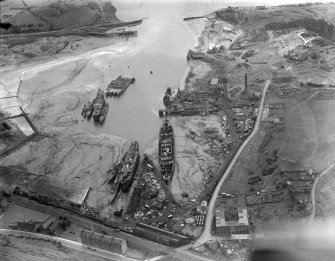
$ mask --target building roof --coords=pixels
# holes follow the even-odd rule
[[[217,85],[219,81],[219,79],[217,78],[212,78],[211,82],[209,83],[212,85]]]
[[[126,240],[118,238],[106,235],[105,235],[91,231],[87,230],[82,230],[82,232],[83,236],[97,240],[99,240],[108,244],[112,245],[120,245],[121,247],[122,243]]]
[[[225,217],[223,206],[217,206],[216,210],[215,211],[215,217],[216,227],[233,226],[249,226],[247,210],[244,208],[238,208],[238,220],[226,220]]]
[[[224,210],[222,209],[216,209],[215,211],[215,215],[216,227],[221,227],[226,226],[225,216],[224,214]]]
[[[244,225],[248,226],[249,225],[248,218],[247,210],[245,209],[238,208],[240,209],[238,209],[239,223],[238,221],[239,225]]]

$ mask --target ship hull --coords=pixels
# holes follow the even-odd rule
[[[99,118],[100,123],[103,123],[105,119],[109,108],[109,104],[107,103],[105,103],[105,107],[103,109],[101,114]]]
[[[122,178],[120,182],[120,186],[123,192],[127,192],[129,189],[132,183],[139,164],[139,145],[137,141],[136,141],[131,144],[131,145],[128,151],[125,155],[122,160],[122,166],[123,164],[122,171]]]
[[[125,181],[121,181],[120,185],[121,187],[122,192],[127,192],[129,189],[134,179],[139,162],[139,154],[137,154],[136,159],[131,176],[126,180]]]
[[[93,117],[95,121],[99,121],[100,116],[105,105],[104,91],[103,91],[99,89],[97,95],[97,96],[93,101]]]
[[[174,134],[172,126],[170,123],[163,123],[163,125],[160,130],[159,137],[159,162],[162,175],[162,176],[166,183],[167,183],[172,179],[174,171]]]
[[[109,202],[111,205],[114,201],[118,192],[119,188],[119,187],[118,185],[115,189],[111,189],[111,191],[109,195]]]
[[[94,121],[99,121],[100,116],[101,112],[102,111],[98,112],[93,112],[93,117]]]
[[[86,113],[87,120],[88,119],[90,119],[92,115],[93,111],[93,107],[89,109]]]
[[[112,80],[112,82],[107,88],[106,92],[106,96],[117,96],[115,97],[121,96],[128,87],[135,82],[135,78],[128,78],[125,83],[122,84],[122,86],[116,87],[114,85]],[[119,76],[116,80],[117,82],[117,79],[121,78],[122,79],[126,79],[121,77],[123,76]]]

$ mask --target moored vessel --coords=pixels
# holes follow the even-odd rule
[[[123,77],[120,75],[115,79],[111,81],[106,90],[106,96],[110,95],[111,96],[120,96],[129,86],[131,84],[135,82],[135,78],[134,77],[130,78]]]
[[[81,114],[84,118],[87,117],[92,110],[93,106],[92,108],[92,103],[89,101],[85,103],[83,108],[81,112]]]
[[[99,120],[102,124],[103,122],[104,121],[107,114],[109,108],[109,104],[107,103],[105,103],[105,105],[102,110],[101,113],[100,118],[99,116]]]
[[[93,111],[93,105],[90,101],[90,104],[86,112],[86,115],[87,119],[90,119],[92,115]]]
[[[122,179],[120,183],[121,188],[123,192],[127,192],[129,188],[132,183],[138,166],[139,160],[139,145],[137,141],[133,141],[135,142],[132,142],[128,151],[124,157],[123,158],[122,163],[122,167],[121,171]]]
[[[100,89],[99,89],[96,97],[93,101],[93,116],[94,120],[98,121],[101,114],[102,110],[105,105],[104,91]]]
[[[174,136],[173,129],[172,125],[167,117],[165,117],[164,116],[162,125],[160,129],[159,136],[159,162],[162,175],[162,176],[165,181],[165,182],[169,182],[173,175],[174,169]]]

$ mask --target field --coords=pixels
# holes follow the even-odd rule
[[[262,122],[258,132],[242,153],[222,186],[220,193],[237,193],[236,204],[242,207],[247,205],[251,220],[257,232],[269,230],[284,229],[290,229],[295,226],[301,227],[312,212],[312,205],[311,190],[314,180],[305,180],[297,174],[298,181],[292,181],[296,174],[310,171],[314,175],[318,175],[332,163],[335,157],[332,112],[335,105],[335,99],[320,99],[320,90],[305,83],[322,83],[326,85],[334,84],[334,74],[330,68],[335,67],[332,60],[333,54],[333,43],[329,42],[326,46],[315,43],[312,47],[306,48],[307,52],[304,57],[297,54],[301,47],[302,41],[298,36],[299,31],[295,29],[284,31],[268,31],[268,38],[250,39],[250,33],[255,27],[276,21],[278,15],[281,19],[285,17],[293,18],[292,13],[296,13],[295,18],[311,18],[304,8],[298,11],[288,7],[281,8],[269,8],[267,12],[257,11],[248,12],[242,9],[249,18],[249,24],[243,24],[245,32],[233,44],[235,63],[229,74],[230,84],[230,98],[238,100],[243,96],[243,74],[247,72],[249,84],[257,90],[256,84],[270,78],[272,82],[266,96]],[[318,198],[317,213],[327,213],[327,206],[331,200],[330,195],[326,193],[331,185],[331,176],[329,172],[325,177],[321,177],[316,194],[320,193],[322,184],[328,184]],[[330,15],[334,6],[317,6],[315,10]],[[293,184],[293,191],[288,184]],[[330,218],[331,210],[328,215],[323,215]],[[285,171],[291,174],[287,176]]]
[[[330,170],[324,177],[320,178],[319,182],[316,187],[316,210],[315,217],[312,224],[317,224],[316,225],[324,223],[329,224],[334,221],[335,211],[334,205],[335,201],[335,196],[333,192],[335,188],[334,170]]]
[[[216,116],[212,116],[202,117],[197,116],[185,118],[183,117],[173,119],[176,145],[176,171],[171,184],[171,190],[174,196],[178,201],[182,202],[186,200],[196,199],[205,188],[205,184],[209,182],[206,180],[214,177],[209,177],[217,172],[218,167],[223,160],[223,156],[219,144],[211,143],[206,131],[216,132],[220,137],[224,137],[225,135]],[[194,138],[185,136],[191,131],[199,132]],[[186,192],[188,194],[188,198],[186,199],[182,197],[182,192]]]
[[[44,222],[51,216],[46,214],[32,210],[16,205],[12,204],[10,204],[5,213],[1,216],[0,221],[0,227],[3,228],[8,228],[9,225],[13,223],[13,224],[19,221],[27,221],[25,222],[34,221]]]
[[[32,0],[20,1],[19,0],[2,3],[2,12],[1,10],[2,19],[21,29],[21,31],[26,30],[34,31],[38,28],[51,29],[65,29],[90,25],[98,23],[103,17],[105,22],[119,22],[119,19],[115,15],[116,9],[109,2],[91,1],[87,1],[79,2],[74,0],[65,2],[57,1],[47,1],[43,0],[33,1]]]
[[[111,260],[106,258],[96,256],[83,251],[79,251],[68,248],[54,242],[41,240],[31,239],[19,237],[1,235],[1,243],[0,248],[1,256],[4,261],[17,259],[24,260],[36,260],[40,261],[49,260],[55,260],[59,261],[68,259],[69,260],[84,260],[87,258],[92,261],[96,261]]]
[[[58,0],[52,1],[39,0],[35,1],[28,0],[24,1],[15,0],[1,2],[1,10],[0,15],[3,21],[12,25],[8,32],[2,28],[0,33],[32,33],[75,28],[107,23],[118,23],[121,21],[115,16],[116,10],[109,1],[67,1],[66,3]],[[32,37],[23,35],[20,37],[8,38],[4,38],[0,40],[1,45],[0,50],[2,54],[0,60],[1,66],[16,65],[44,59],[48,59],[52,56],[60,54],[73,53],[86,51],[92,49],[92,45],[97,47],[106,46],[105,41],[88,37],[70,36],[72,35],[54,37],[50,36],[40,37]],[[120,40],[111,40],[116,42]]]

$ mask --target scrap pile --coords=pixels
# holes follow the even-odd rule
[[[178,95],[176,99],[172,102],[170,108],[173,110],[184,111],[193,110],[206,112],[215,111],[219,110],[219,98],[215,95],[211,95],[211,93],[207,92],[205,93],[192,93],[182,94]]]
[[[166,213],[168,204],[168,200],[165,192],[160,181],[156,178],[154,172],[154,168],[151,164],[146,154],[139,169],[139,181],[137,187],[135,188],[131,203],[131,204],[128,210],[128,214],[133,215],[137,219],[144,221],[155,219],[162,216]]]

